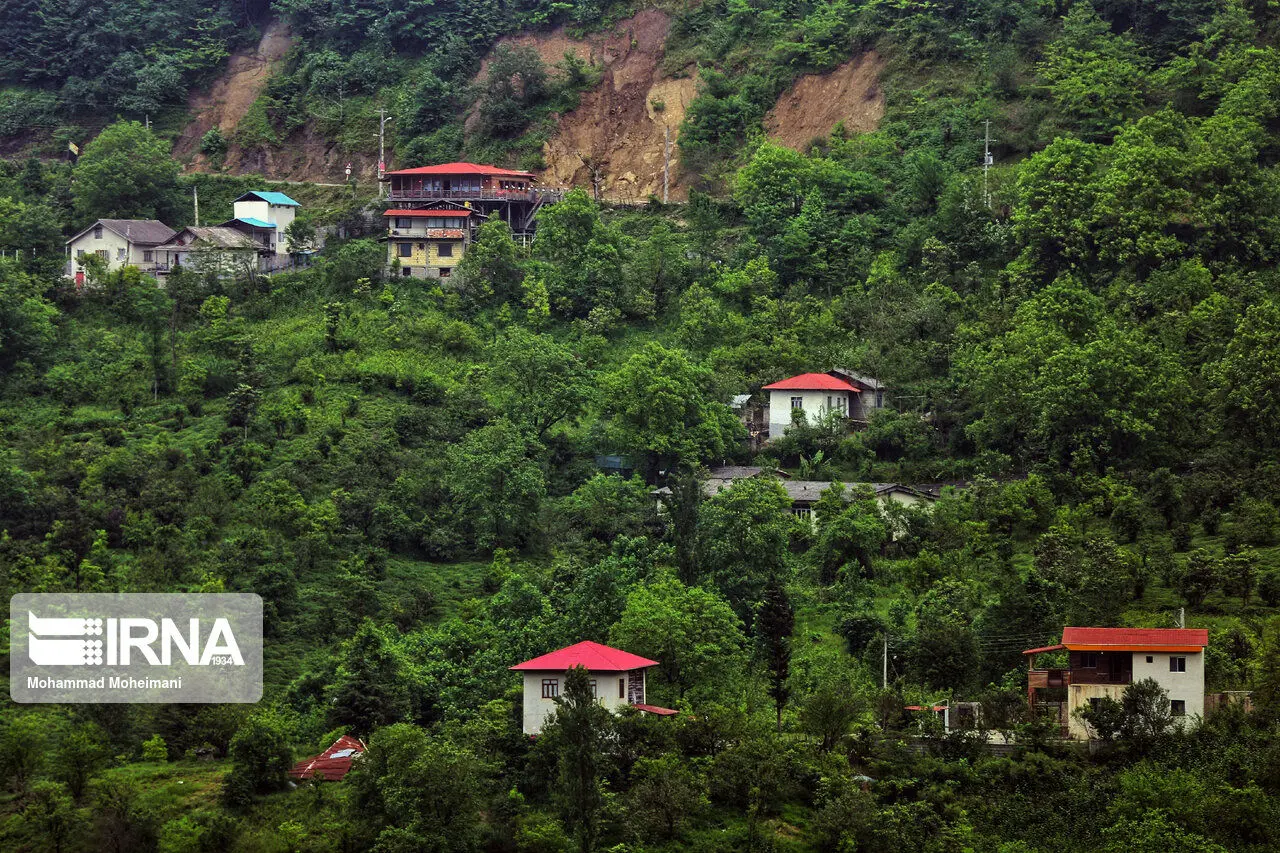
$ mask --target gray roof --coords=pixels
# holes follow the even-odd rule
[[[175,235],[174,230],[160,221],[152,219],[99,219],[66,242],[70,244],[99,224],[136,245],[158,245],[165,242]]]
[[[840,368],[830,370],[829,372],[840,376],[856,384],[864,387],[868,390],[884,390],[886,387],[881,381],[873,377],[850,370]]]
[[[242,233],[230,228],[218,226],[186,226],[166,243],[172,244],[175,240],[189,234],[193,238],[187,245],[200,244],[196,248],[210,247],[232,249],[256,249],[260,248],[253,240]]]

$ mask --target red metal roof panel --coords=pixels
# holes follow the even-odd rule
[[[861,389],[842,379],[821,373],[807,373],[763,386],[764,390],[835,390],[861,393]]]
[[[643,712],[661,716],[669,716],[678,714],[679,710],[665,708],[646,704],[635,704],[634,707]]]
[[[387,172],[384,176],[439,175],[471,175],[475,174],[499,177],[511,177],[534,178],[533,174],[528,172],[501,168],[490,165],[464,162],[449,163],[423,167],[418,167]]]
[[[1035,654],[1066,649],[1067,647],[1062,644],[1057,644],[1055,645],[1047,646],[1030,649],[1023,651],[1022,654],[1026,655]]]
[[[1156,646],[1208,646],[1208,629],[1107,628],[1089,627],[1066,627],[1063,631],[1062,643],[1068,648],[1085,645],[1112,646],[1121,649],[1130,647],[1141,648]]]
[[[357,739],[343,735],[320,755],[300,761],[290,769],[289,776],[298,779],[312,779],[319,775],[324,781],[336,781],[342,779],[351,769],[354,759],[363,754],[366,748],[364,743]]]
[[[580,666],[594,672],[620,672],[657,665],[658,662],[595,642],[585,641],[532,659],[509,668],[518,671],[551,671],[562,672]]]

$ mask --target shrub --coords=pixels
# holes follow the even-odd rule
[[[142,757],[144,761],[167,761],[168,757],[168,749],[165,741],[159,734],[155,734],[142,744]]]

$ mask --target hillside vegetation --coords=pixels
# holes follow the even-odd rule
[[[266,693],[258,705],[5,705],[0,711],[0,841],[15,851],[980,851],[986,853],[1269,851],[1280,845],[1280,280],[1280,59],[1271,7],[1228,0],[1083,3],[709,3],[673,10],[664,71],[700,68],[678,138],[688,204],[602,209],[582,187],[540,212],[536,241],[522,248],[500,222],[486,223],[449,280],[401,280],[374,239],[332,239],[309,270],[239,279],[173,273],[162,288],[133,270],[95,276],[79,291],[61,277],[63,239],[100,216],[184,218],[193,184],[211,222],[255,179],[180,174],[166,155],[186,96],[267,14],[257,6],[130,7],[139,24],[32,1],[0,36],[6,127],[25,134],[95,118],[105,128],[74,166],[25,158],[0,165],[0,585],[17,591],[254,591],[266,605]],[[552,120],[595,84],[589,62],[550,71],[513,47],[469,90],[480,58],[504,32],[563,23],[586,29],[635,10],[566,5],[289,2],[275,3],[301,41],[236,133],[240,146],[279,138],[319,103],[346,105],[319,133],[367,133],[371,111],[396,93],[396,150],[408,163],[471,157],[530,165]],[[1090,719],[1101,736],[1091,751],[1059,742],[1056,724],[1027,713],[1025,649],[1055,643],[1065,625],[1171,627],[1184,608],[1186,626],[1209,629],[1206,690],[1253,690],[1253,712],[1232,708],[1185,729],[1173,725],[1167,697],[1137,689]],[[584,639],[654,658],[648,701],[681,711],[673,718],[600,712],[583,677],[570,679],[557,717],[535,741],[522,735],[516,663]],[[893,406],[856,432],[835,421],[798,424],[754,457],[727,400],[784,377],[838,366],[886,381]],[[836,129],[795,149],[766,141],[765,117],[797,79],[875,49],[885,109],[876,131]],[[768,464],[814,480],[969,484],[924,509],[882,514],[871,495],[827,493],[811,526],[796,519],[777,481],[755,477],[704,500],[698,480],[721,462]],[[283,771],[343,733],[366,738],[370,750],[344,782],[290,789]],[[371,189],[287,185],[315,225],[355,223]],[[984,733],[943,733],[904,706],[980,701],[984,725],[1015,745],[993,756]],[[174,115],[139,124],[130,105],[165,68]],[[998,140],[991,172],[980,169],[985,120]],[[629,477],[601,471],[604,456],[626,457]],[[651,490],[672,488],[660,512]]]

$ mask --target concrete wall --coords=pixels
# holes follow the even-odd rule
[[[542,679],[556,679],[562,696],[567,672],[523,672],[523,731],[527,734],[536,734],[540,732],[545,722],[556,707],[555,700],[542,698]],[[592,673],[591,678],[597,682],[597,702],[613,712],[627,704],[625,685],[630,673],[624,672]],[[623,686],[621,699],[619,687],[620,681]]]
[[[856,395],[848,391],[772,390],[769,393],[769,427],[771,440],[779,438],[792,423],[792,397],[799,397],[802,401],[802,408],[810,424],[833,408],[848,413],[850,404],[849,398]]]

